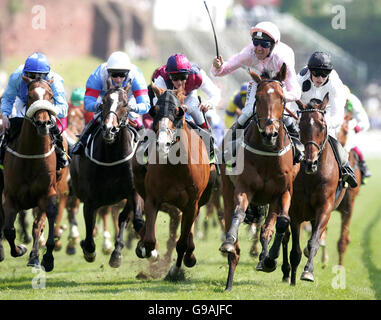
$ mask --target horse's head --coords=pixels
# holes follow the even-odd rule
[[[181,106],[184,102],[185,97],[185,93],[182,87],[176,90],[168,90],[160,89],[152,83],[152,88],[155,94],[158,98],[156,105],[150,109],[150,114],[154,120],[153,125],[153,130],[155,131],[157,138],[157,147],[160,158],[164,158],[168,156],[170,148],[176,141],[176,129],[182,127],[184,123],[184,117],[185,113]]]
[[[328,128],[324,116],[326,107],[329,100],[329,94],[327,93],[322,101],[318,99],[313,99],[306,105],[299,100],[295,101],[298,105],[299,109],[298,113],[300,114],[300,125],[299,123],[301,141],[305,147],[305,170],[306,174],[315,174],[317,171],[319,158],[325,147],[328,137]]]
[[[114,142],[117,135],[121,128],[125,127],[128,123],[128,114],[130,110],[128,106],[129,97],[128,93],[131,88],[131,81],[129,81],[125,87],[115,87],[109,84],[109,88],[102,100],[101,108],[102,114],[102,128],[103,138],[105,142],[110,144]]]
[[[254,116],[258,129],[261,135],[262,143],[267,146],[274,148],[277,140],[282,123],[283,113],[285,102],[282,83],[286,76],[287,68],[285,64],[283,64],[280,71],[276,75],[272,75],[265,71],[261,76],[250,70],[253,80],[257,82],[256,101],[256,113]]]
[[[36,128],[39,135],[45,136],[49,134],[49,130],[54,124],[53,120],[51,119],[51,115],[56,115],[57,111],[56,107],[52,103],[53,97],[53,93],[51,89],[51,84],[53,83],[53,79],[48,80],[38,79],[32,79],[23,75],[21,76],[27,85],[28,89],[28,94],[26,108],[26,116],[32,123]]]

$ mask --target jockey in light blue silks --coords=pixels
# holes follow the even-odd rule
[[[88,136],[97,126],[97,121],[99,109],[103,97],[108,89],[107,81],[110,76],[113,85],[123,87],[131,80],[131,91],[128,93],[129,97],[129,101],[128,105],[131,111],[128,116],[131,121],[136,123],[139,130],[144,128],[138,121],[137,114],[144,114],[148,112],[150,108],[150,103],[147,86],[146,82],[142,73],[138,67],[132,64],[127,54],[121,51],[117,51],[112,53],[106,62],[98,66],[89,77],[86,84],[86,91],[84,101],[84,106],[85,110],[96,113],[94,117],[87,125],[77,143],[72,150],[73,154],[80,154],[84,149]]]
[[[24,118],[25,114],[25,107],[28,97],[28,90],[27,85],[22,78],[23,75],[33,80],[38,79],[53,80],[51,87],[53,94],[53,103],[57,112],[57,118],[65,118],[67,115],[68,106],[65,93],[63,78],[59,75],[51,70],[49,62],[47,58],[43,53],[35,52],[27,58],[24,65],[20,65],[10,76],[9,81],[2,98],[1,103],[1,108],[3,124],[3,128],[7,132],[11,126],[15,126],[22,123],[19,118]],[[49,130],[56,145],[57,165],[57,171],[67,166],[69,163],[66,156],[62,142],[62,137],[55,121],[54,126]],[[3,162],[8,135],[4,133],[0,150],[0,162]]]

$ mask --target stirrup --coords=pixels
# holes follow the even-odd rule
[[[355,177],[353,172],[350,167],[343,167],[342,170],[342,179],[343,181],[348,183],[351,188],[355,188],[359,185],[358,184]]]

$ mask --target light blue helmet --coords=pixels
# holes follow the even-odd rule
[[[35,52],[27,58],[25,62],[23,71],[25,72],[40,73],[49,73],[50,69],[50,65],[48,60],[46,56],[44,54],[37,52]]]

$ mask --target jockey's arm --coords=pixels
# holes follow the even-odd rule
[[[12,109],[17,96],[18,91],[18,87],[20,84],[18,80],[19,74],[14,73],[10,76],[8,85],[5,90],[1,99],[1,112],[3,117],[7,117],[12,113]]]
[[[68,108],[64,86],[64,81],[59,75],[55,74],[54,75],[54,81],[51,86],[51,87],[53,94],[53,98],[55,106],[58,108],[57,118],[64,118],[67,116]]]
[[[86,83],[86,89],[84,99],[84,107],[86,111],[93,112],[95,113],[99,111],[98,108],[100,104],[98,100],[99,97],[102,91],[103,85],[103,84],[100,73],[101,71],[101,65],[97,67],[97,68],[89,77]]]
[[[361,102],[355,95],[351,94],[350,99],[352,103],[353,111],[353,115],[355,122],[355,126],[354,128],[356,132],[365,131],[369,130],[370,124],[369,119],[367,114]]]
[[[330,132],[337,131],[341,126],[344,120],[345,109],[344,108],[346,99],[344,93],[344,88],[342,83],[339,78],[332,87],[329,93],[329,100],[327,108],[326,119],[329,131]]]
[[[220,101],[221,97],[221,92],[220,90],[212,81],[207,75],[204,70],[200,71],[202,78],[202,83],[199,89],[207,95],[208,99],[208,100],[202,102],[202,105],[208,106],[208,109],[215,109],[218,105]]]
[[[149,99],[147,86],[143,75],[140,70],[138,70],[135,75],[134,79],[132,81],[132,93],[135,99],[136,100],[132,99],[132,101],[137,102],[131,105],[132,109],[132,111],[137,113],[140,114],[145,114],[149,111],[150,107],[150,99]]]

